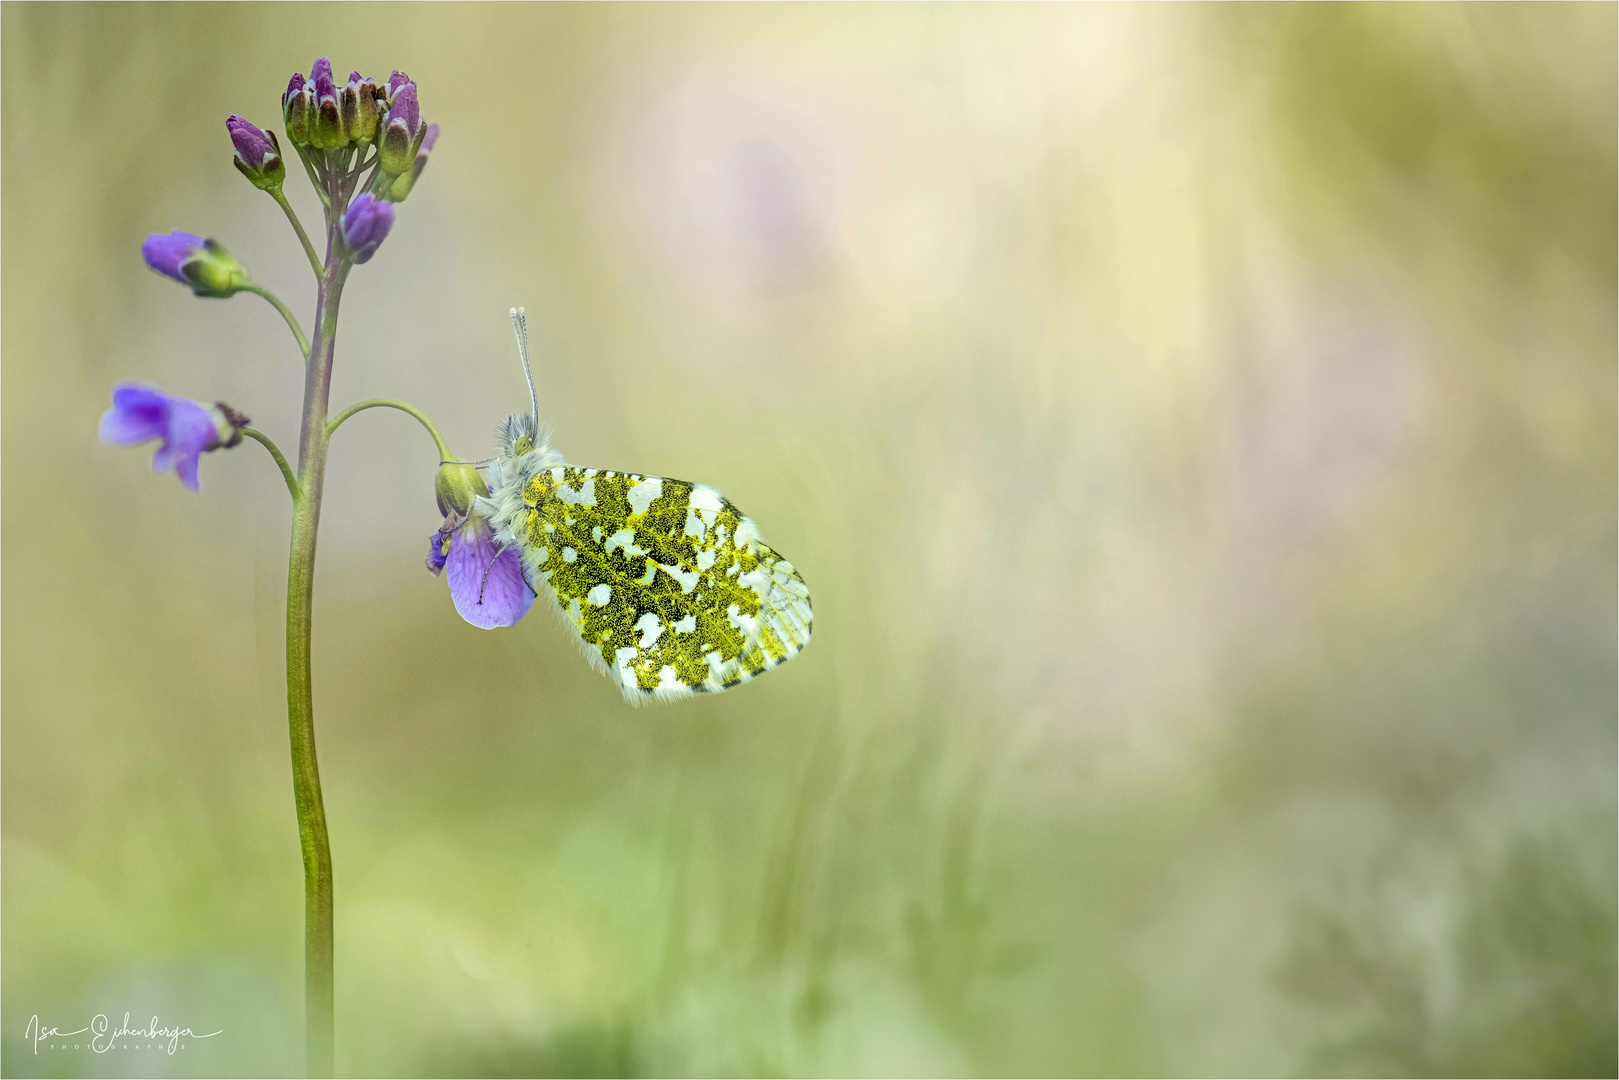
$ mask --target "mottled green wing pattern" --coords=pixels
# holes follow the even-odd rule
[[[514,525],[535,590],[552,593],[563,616],[632,702],[724,690],[792,658],[810,641],[812,614],[807,587],[793,566],[761,541],[756,525],[713,488],[672,479],[564,466],[538,471],[523,490],[524,518]]]

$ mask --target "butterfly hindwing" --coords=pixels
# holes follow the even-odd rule
[[[549,593],[590,654],[633,702],[723,690],[795,656],[809,640],[813,618],[807,588],[794,567],[761,541],[756,525],[712,487],[683,481],[562,465],[535,471],[521,491],[522,509],[513,528],[535,591]]]

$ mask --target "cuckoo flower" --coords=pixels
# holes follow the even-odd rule
[[[347,141],[342,122],[340,96],[332,74],[330,62],[327,58],[319,58],[312,68],[310,80],[313,94],[313,111],[311,117],[311,143],[318,148],[333,149],[344,145]]]
[[[198,297],[224,298],[232,296],[250,283],[250,278],[235,259],[216,241],[177,230],[167,234],[151,234],[142,245],[142,253],[148,267],[191,287]]]
[[[351,71],[348,83],[341,93],[341,111],[345,133],[348,139],[360,143],[368,143],[376,136],[380,115],[380,92],[373,78],[362,77],[358,71]]]
[[[282,187],[285,176],[285,166],[275,134],[261,129],[238,115],[233,114],[227,118],[227,128],[235,148],[234,164],[237,169],[257,187],[266,191],[277,191]]]
[[[124,383],[114,387],[111,406],[102,416],[98,433],[104,442],[120,445],[137,445],[157,438],[161,441],[153,460],[154,471],[163,472],[172,467],[185,487],[199,491],[198,460],[202,452],[237,446],[242,439],[241,430],[250,421],[222,403],[212,406],[170,395],[148,384]]]
[[[174,470],[186,487],[197,491],[200,455],[251,440],[263,445],[280,472],[293,505],[286,599],[287,704],[295,799],[304,870],[305,954],[305,1032],[308,1076],[333,1075],[333,902],[330,848],[316,762],[311,648],[315,550],[330,441],[342,423],[363,410],[385,407],[410,414],[428,430],[441,462],[451,463],[439,496],[444,525],[435,536],[432,570],[449,573],[452,595],[464,618],[481,627],[511,626],[527,611],[533,600],[516,553],[497,549],[489,516],[472,509],[490,490],[472,465],[457,463],[431,419],[414,406],[393,398],[366,399],[328,415],[339,310],[346,281],[355,265],[370,260],[391,231],[396,209],[422,172],[438,129],[421,118],[416,85],[398,70],[381,84],[354,71],[338,84],[330,58],[322,57],[305,73],[293,73],[280,100],[285,131],[279,136],[233,114],[226,120],[237,170],[274,199],[296,233],[315,278],[313,333],[307,336],[294,312],[251,275],[214,239],[180,231],[149,236],[141,246],[146,265],[206,298],[253,292],[278,309],[303,357],[303,414],[292,462],[270,436],[222,403],[210,406],[137,383],[118,384],[99,428],[104,442],[129,445],[156,441],[154,466]],[[284,192],[287,153],[293,153],[319,196],[325,252],[317,249]]]
[[[426,125],[421,116],[417,98],[416,83],[408,81],[396,85],[396,80],[403,78],[402,73],[396,72],[389,82],[389,109],[382,121],[378,150],[381,172],[390,177],[401,175],[410,169],[426,135]]]
[[[365,263],[372,257],[387,235],[393,223],[394,213],[392,204],[377,200],[368,192],[355,197],[340,221],[343,238],[352,252],[355,263]]]
[[[388,189],[385,197],[392,202],[403,202],[424,170],[439,133],[439,124],[433,123],[427,126],[424,137],[411,169],[398,177]]]
[[[310,142],[309,124],[311,107],[311,97],[304,75],[295,71],[282,98],[283,118],[287,135],[290,141],[299,146]]]
[[[500,549],[495,541],[489,519],[473,511],[477,498],[489,495],[489,488],[471,464],[449,461],[441,467],[434,483],[440,509],[445,515],[443,526],[431,536],[427,568],[436,575],[446,572],[453,600],[459,614],[470,624],[486,629],[515,625],[530,609],[535,595],[524,576],[517,548]]]

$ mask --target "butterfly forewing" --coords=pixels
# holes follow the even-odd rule
[[[677,480],[560,465],[534,473],[522,493],[524,512],[517,529],[526,567],[538,593],[549,592],[587,649],[632,700],[723,690],[795,656],[809,640],[813,618],[807,588],[794,567],[760,540],[756,525],[712,487]]]

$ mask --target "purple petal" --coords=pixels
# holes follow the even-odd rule
[[[202,237],[176,230],[168,234],[151,234],[142,244],[143,257],[150,268],[183,283],[188,283],[180,271],[181,264],[194,252],[203,248],[206,242]]]
[[[163,435],[167,401],[166,396],[154,388],[141,384],[121,384],[113,390],[113,406],[104,413],[100,421],[99,436],[104,442],[126,445],[135,445]]]
[[[237,153],[245,164],[255,169],[262,168],[268,157],[275,154],[275,149],[268,136],[263,130],[238,115],[232,114],[227,120],[227,129]]]
[[[161,472],[173,467],[187,488],[198,491],[197,464],[200,453],[219,443],[219,434],[209,408],[196,402],[166,394],[154,387],[142,384],[121,384],[114,390],[112,407],[101,417],[100,434],[104,441],[128,445],[156,439],[162,440],[153,458],[154,471]]]
[[[372,257],[388,234],[394,220],[394,210],[392,204],[377,200],[368,192],[357,196],[344,213],[340,223],[344,238],[353,252],[357,263],[364,263]]]
[[[386,85],[388,99],[392,100],[400,88],[411,82],[408,75],[396,69],[389,78]]]
[[[420,127],[420,114],[415,83],[408,82],[399,88],[393,99],[393,103],[384,122],[391,123],[396,120],[403,120],[410,138],[414,139]]]
[[[194,452],[179,459],[175,465],[176,474],[184,486],[194,492],[200,492],[200,485],[198,476],[199,454]]]
[[[313,63],[310,75],[310,82],[314,82],[323,76],[329,80],[333,77],[333,69],[328,57],[320,57]]]
[[[447,553],[445,549],[445,543],[447,539],[447,526],[433,533],[430,539],[430,549],[426,564],[428,570],[436,576],[442,573],[447,560]]]
[[[483,518],[474,518],[453,535],[445,568],[456,609],[469,624],[486,629],[513,625],[526,614],[533,602],[534,596],[523,576],[517,548],[510,548],[498,555],[489,525]]]
[[[321,103],[331,102],[335,103],[338,98],[337,86],[331,76],[328,67],[328,71],[312,80],[317,101]]]
[[[289,81],[288,88],[283,97],[283,101],[302,90],[307,82],[301,73],[294,72]]]

